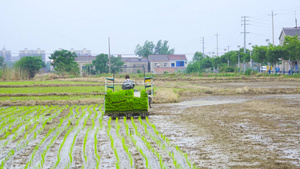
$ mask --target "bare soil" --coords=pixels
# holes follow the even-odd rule
[[[180,146],[196,163],[198,167],[205,168],[300,168],[300,95],[269,95],[265,96],[207,96],[175,104],[153,105],[152,114],[149,118],[158,128],[158,130],[170,138],[173,143]]]

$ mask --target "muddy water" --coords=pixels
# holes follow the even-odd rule
[[[209,96],[196,98],[178,103],[170,104],[160,104],[154,105],[149,118],[157,127],[159,131],[171,139],[172,143],[179,146],[183,151],[187,153],[195,165],[202,168],[300,168],[300,113],[300,95],[267,95],[265,96]]]

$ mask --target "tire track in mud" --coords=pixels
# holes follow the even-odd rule
[[[7,168],[25,168],[26,165],[28,161],[30,161],[32,153],[33,153],[34,149],[43,139],[51,129],[54,126],[59,124],[61,118],[62,118],[68,115],[68,111],[64,110],[62,110],[62,112],[52,120],[52,122],[48,124],[40,134],[36,136],[36,138],[30,142],[29,142],[25,140],[27,146],[23,149],[14,154],[7,162],[6,164]],[[51,140],[52,138],[56,133],[58,131],[62,128],[66,126],[68,122],[65,120],[62,124],[60,128],[57,129],[48,136],[36,152],[36,154],[34,157],[33,161],[40,161],[40,155],[46,146]],[[34,162],[31,163],[34,164]]]

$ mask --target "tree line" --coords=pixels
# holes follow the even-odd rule
[[[223,55],[210,57],[206,55],[205,56],[200,52],[195,53],[192,60],[188,65],[187,69],[187,73],[200,72],[206,69],[211,69],[209,70],[218,69],[221,71],[229,72],[233,72],[237,67],[238,61],[239,56],[240,58],[240,63],[248,62],[252,59],[253,62],[261,63],[263,65],[267,65],[269,62],[272,66],[279,64],[280,60],[288,60],[293,61],[300,60],[300,42],[297,35],[292,37],[286,35],[285,40],[283,45],[275,45],[269,44],[265,46],[259,46],[257,45],[253,46],[253,50],[246,49],[246,53],[244,53],[244,48],[240,48],[239,50],[233,51],[228,52]]]
[[[210,57],[200,52],[195,53],[187,68],[187,73],[200,72],[206,69],[219,69],[222,71],[233,71],[237,68],[238,58],[240,57],[241,64],[244,61],[249,62],[251,58],[254,62],[262,63],[263,65],[269,63],[272,65],[278,64],[280,60],[300,60],[300,42],[297,35],[292,37],[286,36],[283,46],[279,45],[278,46],[270,44],[266,46],[253,46],[253,50],[251,52],[248,48],[244,54],[244,48],[234,51],[230,51],[221,56],[216,56]],[[73,52],[66,50],[62,50],[58,51],[55,51],[49,58],[54,69],[59,74],[64,75],[66,74],[79,75],[79,66],[75,59],[78,56]],[[156,44],[151,41],[147,41],[142,45],[137,45],[134,51],[135,54],[141,57],[147,57],[150,55],[174,54],[175,50],[174,48],[170,48],[167,41],[159,40]],[[40,57],[27,56],[22,58],[14,64],[14,66],[26,71],[28,71],[30,78],[34,77],[37,72],[45,65]],[[96,56],[95,60],[93,60],[91,64],[85,64],[85,71],[90,74],[94,74],[109,73],[109,66],[108,64],[109,60],[108,55],[103,53]],[[111,56],[111,72],[113,67],[118,66],[123,66],[122,58],[120,57]],[[4,61],[4,57],[0,57],[0,66],[2,66]],[[113,71],[119,71],[118,69]]]

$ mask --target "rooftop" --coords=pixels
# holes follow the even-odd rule
[[[149,55],[148,58],[150,62],[153,61],[163,61],[178,60],[187,60],[186,56],[184,55]]]
[[[75,61],[78,62],[91,62],[96,59],[96,56],[77,56],[76,58],[75,56]]]

